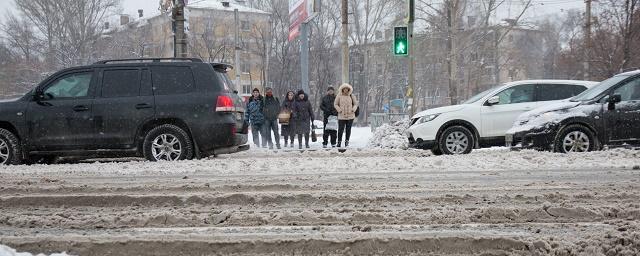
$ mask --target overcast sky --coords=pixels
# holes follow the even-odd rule
[[[584,9],[584,0],[534,0],[534,5],[527,13],[527,17],[530,19],[537,19],[548,14],[557,13],[571,9]],[[155,15],[159,13],[158,9],[159,1],[157,0],[122,0],[123,13],[137,17],[137,9],[144,9],[144,15],[147,17]],[[507,1],[504,3],[512,3],[510,8],[506,8],[509,6],[503,6],[499,12],[498,16],[499,18],[512,17],[517,14],[518,10],[522,8],[522,4],[517,0],[513,1]],[[8,11],[15,12],[13,0],[8,0],[9,3],[0,5],[0,16],[3,20],[5,15]],[[597,2],[594,2],[594,7],[597,7]],[[117,17],[113,17],[114,21]]]

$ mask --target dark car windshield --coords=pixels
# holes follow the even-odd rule
[[[471,104],[481,99],[487,95],[495,90],[499,86],[494,86],[489,89],[482,92],[470,98],[461,104]]]
[[[621,75],[619,76],[615,76],[604,81],[595,86],[590,88],[578,95],[577,95],[569,100],[575,102],[582,101],[586,101],[591,100],[598,96],[613,86],[617,84],[621,81],[629,77]]]

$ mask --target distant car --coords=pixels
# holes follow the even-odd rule
[[[619,146],[640,145],[640,70],[623,73],[606,80],[568,101],[552,105],[522,114],[515,122],[514,126],[506,134],[506,144],[516,149],[523,148],[531,148],[565,153],[570,152],[583,152],[601,149],[605,144],[612,147]]]
[[[528,80],[524,81],[511,82],[488,90],[476,95],[459,105],[436,108],[423,111],[412,117],[410,126],[405,132],[411,148],[429,149],[435,154],[463,154],[470,153],[473,148],[478,148],[496,146],[504,146],[506,132],[520,114],[538,107],[549,104],[578,95],[597,83],[588,81],[558,80]]]
[[[226,73],[230,66],[223,64],[204,63],[199,59],[137,59],[102,61],[92,65],[69,68],[58,72],[43,81],[33,90],[20,98],[0,102],[0,164],[9,164],[49,162],[57,156],[113,157],[142,156],[152,161],[189,159],[215,154],[233,152],[246,148],[247,130],[244,120],[244,104],[239,96],[231,92],[232,84]]]

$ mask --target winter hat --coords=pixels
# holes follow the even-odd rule
[[[327,90],[328,91],[334,90],[335,91],[334,87],[330,86],[329,86]]]
[[[299,95],[303,95],[306,93],[302,90],[299,90],[297,93],[298,97]]]

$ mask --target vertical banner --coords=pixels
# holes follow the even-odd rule
[[[300,24],[307,20],[308,16],[309,18],[308,0],[289,0],[289,19],[290,23],[288,40],[293,41],[300,33]]]

